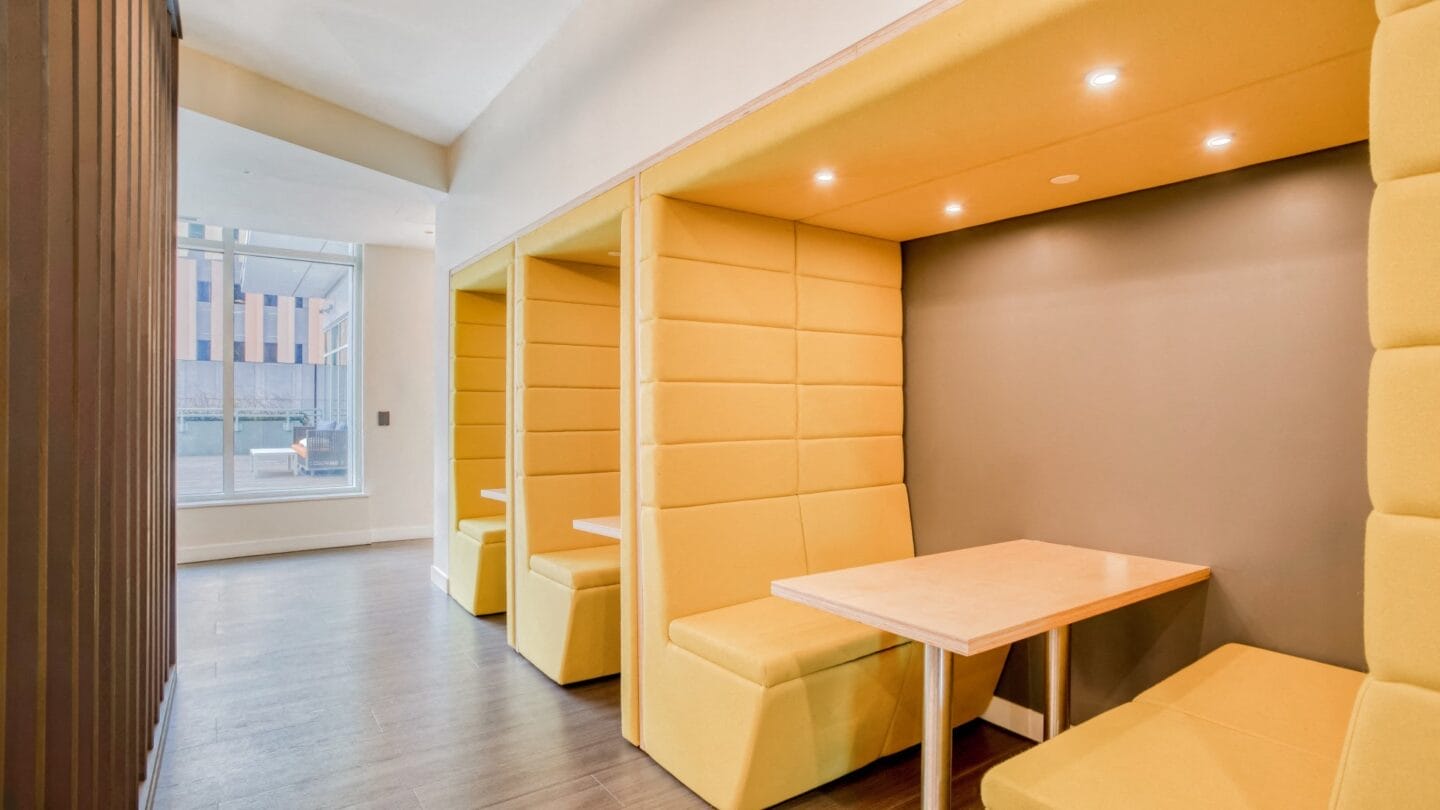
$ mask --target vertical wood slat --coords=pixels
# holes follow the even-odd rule
[[[0,693],[0,807],[133,807],[174,661],[173,282],[175,198],[176,46],[166,0],[6,0],[0,6],[0,365]]]

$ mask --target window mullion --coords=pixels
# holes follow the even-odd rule
[[[223,361],[222,384],[222,470],[223,492],[226,497],[235,495],[234,475],[235,471],[234,451],[235,447],[234,316],[235,252],[234,228],[225,227],[224,232],[222,271],[222,289],[220,296],[212,295],[212,301],[223,301],[223,311],[221,321],[221,356]]]

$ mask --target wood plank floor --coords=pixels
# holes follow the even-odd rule
[[[157,794],[158,808],[496,808],[686,808],[706,805],[619,735],[618,680],[611,678],[567,688],[556,686],[506,646],[503,617],[472,618],[428,582],[429,540],[182,566],[178,578],[180,676]],[[788,802],[785,808],[918,807],[918,751],[911,749]],[[1029,742],[980,721],[957,730],[955,742],[955,807],[978,808],[979,777],[990,766],[1028,747]]]

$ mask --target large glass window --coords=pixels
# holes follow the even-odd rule
[[[358,291],[360,250],[351,244],[181,222],[178,227],[177,288],[177,491],[182,503],[301,497],[350,492],[360,489],[358,397]]]

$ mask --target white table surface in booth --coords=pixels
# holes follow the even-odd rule
[[[495,488],[491,489],[482,489],[480,493],[482,498],[502,502],[508,503],[508,491],[504,488]]]
[[[774,581],[772,594],[958,654],[974,655],[1208,579],[1209,567],[1024,539]]]
[[[621,540],[620,516],[606,516],[604,517],[579,518],[572,521],[572,525],[576,530],[616,540]]]

